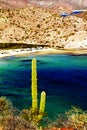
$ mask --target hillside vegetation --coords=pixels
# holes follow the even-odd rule
[[[55,13],[46,9],[39,7],[34,6],[30,4],[29,5],[20,9],[0,9],[0,43],[18,43],[37,44],[48,44],[52,46],[56,46],[64,48],[72,47],[74,46],[73,42],[74,43],[77,45],[76,43],[78,40],[79,44],[81,41],[86,41],[87,39],[87,19],[85,19],[82,17],[71,16],[65,17],[60,17],[58,13]],[[85,44],[81,43],[81,47],[80,44],[75,48],[80,47],[84,48],[87,47]],[[86,15],[87,13],[87,12],[85,13]]]

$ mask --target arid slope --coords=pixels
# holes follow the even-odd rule
[[[5,9],[0,9],[0,42],[7,42],[11,43],[15,42],[16,43],[20,43],[24,42],[30,44],[48,44],[52,46],[56,46],[64,48],[72,47],[73,48],[75,43],[75,46],[76,44],[75,48],[82,47],[82,48],[87,47],[81,43],[81,45],[77,45],[77,41],[80,43],[82,41],[84,41],[84,43],[87,39],[87,20],[84,19],[79,17],[73,16],[65,17],[60,17],[58,14],[43,8],[34,6],[30,4],[26,7],[24,7],[20,9],[14,10]],[[87,12],[86,13],[87,15]]]

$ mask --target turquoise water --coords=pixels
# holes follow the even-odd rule
[[[17,108],[21,109],[30,107],[31,105],[31,61],[33,57],[37,59],[37,63],[38,83],[38,89],[39,93],[38,98],[39,100],[41,91],[46,91],[47,95],[47,100],[46,109],[47,115],[53,117],[51,116],[56,115],[64,112],[71,108],[71,106],[78,106],[83,109],[87,111],[87,56],[85,55],[80,55],[76,56],[70,55],[36,55],[38,56],[32,55],[34,56],[16,57],[9,57],[2,59],[0,59],[0,96],[5,96],[9,98]]]

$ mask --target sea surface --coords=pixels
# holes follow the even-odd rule
[[[78,56],[70,55],[65,55],[51,54],[49,55],[37,55],[18,57],[19,56],[13,57],[8,57],[1,59],[0,60],[0,96],[5,96],[10,99],[13,103],[13,105],[19,109],[27,108],[31,106],[31,64],[32,58],[36,58],[37,62],[37,66],[38,86],[38,100],[40,99],[40,95],[41,91],[46,91],[47,99],[46,108],[46,112],[48,116],[52,117],[60,114],[63,113],[71,108],[71,106],[76,106],[82,108],[83,110],[87,110],[87,55],[76,55]]]

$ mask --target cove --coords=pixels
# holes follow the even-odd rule
[[[42,90],[46,91],[47,97],[46,111],[48,115],[48,116],[52,117],[57,115],[63,113],[71,108],[71,106],[76,106],[82,108],[83,110],[87,110],[87,55],[76,55],[78,56],[71,55],[67,55],[52,54],[48,55],[36,55],[19,57],[17,56],[12,57],[8,57],[1,59],[0,60],[0,96],[5,96],[10,99],[13,103],[13,105],[19,109],[22,109],[27,108],[31,106],[31,64],[32,58],[36,58],[37,60],[37,67],[38,85],[38,99],[40,98],[40,94]]]

